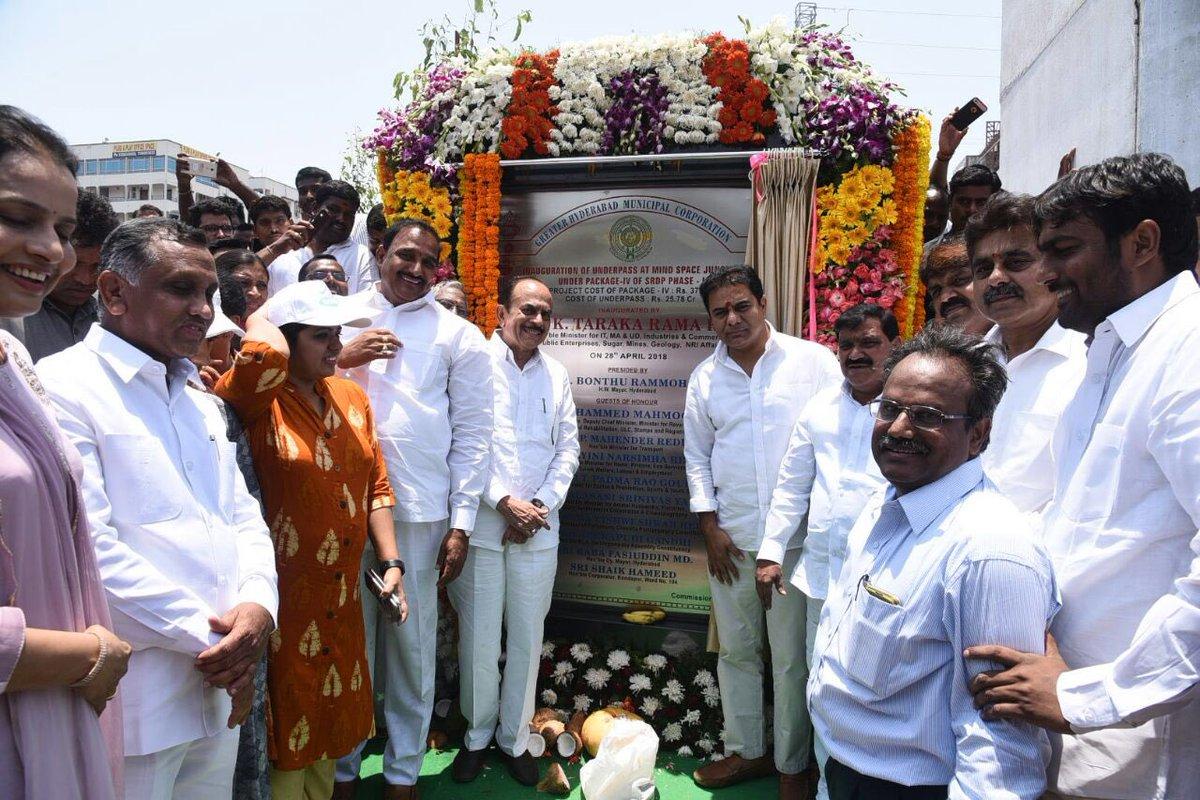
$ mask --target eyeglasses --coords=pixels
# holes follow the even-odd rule
[[[869,408],[873,416],[881,422],[890,423],[898,419],[901,413],[905,413],[914,427],[928,431],[933,431],[941,428],[947,420],[960,419],[967,420],[973,418],[969,415],[961,414],[947,414],[935,408],[922,405],[902,405],[891,400],[883,399],[876,399],[869,404]]]
[[[225,233],[232,234],[234,230],[233,225],[210,224],[201,226],[201,230],[210,234]]]
[[[347,276],[345,272],[337,271],[327,271],[323,272],[311,272],[306,276],[305,280],[332,280],[340,282],[347,282]]]

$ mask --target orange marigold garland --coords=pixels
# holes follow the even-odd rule
[[[762,144],[765,140],[765,131],[776,123],[776,113],[768,104],[769,89],[765,83],[750,73],[750,53],[746,41],[726,39],[721,33],[713,33],[702,41],[709,48],[701,66],[708,83],[719,89],[718,99],[723,105],[718,117],[722,127],[719,138],[725,144],[749,143]]]
[[[898,315],[902,336],[909,337],[924,325],[924,306],[920,290],[919,269],[923,246],[923,222],[925,198],[928,187],[930,136],[930,120],[924,115],[918,114],[897,133],[894,141],[896,159],[892,167],[895,178],[894,200],[897,207],[897,218],[894,228],[892,240],[897,259],[905,273],[905,294]]]
[[[552,50],[544,56],[531,52],[523,52],[514,59],[514,69],[510,79],[512,94],[501,125],[502,134],[500,151],[504,158],[518,159],[531,148],[537,155],[546,156],[549,152],[547,145],[554,126],[553,117],[559,112],[558,107],[551,102],[549,89],[555,82],[554,72],[559,54],[559,50]]]
[[[459,222],[458,265],[460,278],[466,288],[471,319],[486,335],[496,328],[496,308],[500,275],[499,233],[501,168],[499,153],[480,153],[465,155],[460,184],[462,199],[462,212]]]

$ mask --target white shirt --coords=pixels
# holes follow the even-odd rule
[[[197,654],[220,641],[207,622],[245,601],[259,604],[276,618],[278,597],[273,546],[257,502],[249,494],[237,463],[235,445],[226,438],[226,424],[215,398],[187,385],[189,378],[200,382],[193,364],[179,359],[166,366],[96,324],[82,342],[39,362],[36,368],[68,437],[79,450],[84,466],[83,493],[99,566],[117,634],[134,646],[127,674],[121,682],[126,755],[142,755],[225,731],[231,702],[223,689],[203,688],[203,675],[192,665]]]
[[[375,416],[377,435],[382,447],[396,499],[395,515],[404,522],[433,522],[449,518],[450,527],[472,532],[482,491],[487,481],[493,426],[492,366],[487,344],[477,327],[437,304],[431,292],[414,301],[394,307],[375,286],[362,295],[364,301],[383,310],[371,327],[391,330],[403,345],[393,359],[377,359],[345,373],[366,390]],[[359,330],[342,328],[351,340]]]
[[[580,449],[575,407],[568,372],[559,362],[538,350],[522,369],[517,366],[511,350],[497,331],[492,335],[488,346],[493,367],[494,425],[488,483],[471,538],[471,545],[497,550],[507,547],[526,550],[549,549],[558,545],[560,509],[579,464]],[[528,501],[537,498],[549,509],[549,529],[541,529],[525,543],[502,545],[501,540],[507,523],[495,506],[506,496]]]
[[[948,785],[951,800],[1034,799],[1044,792],[1049,747],[1046,733],[1033,725],[1006,721],[984,722],[967,687],[973,676],[996,665],[981,661],[964,662],[962,650],[975,644],[1002,644],[1027,652],[1042,652],[1045,628],[1058,607],[1052,568],[1023,515],[986,478],[976,457],[937,481],[897,497],[892,486],[875,494],[852,530],[846,564],[821,614],[808,688],[812,720],[831,757],[863,774],[906,785]],[[894,596],[899,604],[882,599],[872,591]]]
[[[1009,382],[1001,400],[994,413],[990,441],[982,456],[985,471],[998,488],[1023,512],[1039,512],[1051,499],[1056,474],[1052,454],[1053,434],[1064,409],[1074,395],[1086,369],[1086,337],[1079,332],[1066,330],[1054,322],[1031,349],[1006,362],[1002,338],[998,327],[993,327],[983,339],[996,346],[999,359],[1006,366]]]
[[[1063,416],[1054,442],[1058,475],[1054,499],[1045,511],[1045,538],[1062,586],[1064,608],[1052,628],[1066,663],[1075,668],[1059,677],[1058,694],[1063,714],[1076,730],[1116,728],[1061,738],[1061,763],[1052,766],[1051,783],[1060,793],[1095,797],[1200,798],[1200,704],[1194,702],[1200,663],[1200,289],[1189,270],[1115,312],[1098,326],[1088,351],[1086,378]]]
[[[875,420],[868,406],[855,400],[847,383],[822,392],[808,403],[796,423],[781,464],[766,521],[764,539],[756,557],[782,564],[786,549],[803,544],[803,553],[790,581],[810,598],[825,599],[844,564],[849,533],[871,496],[886,485],[871,451],[871,436]],[[807,511],[807,535],[799,531]]]
[[[346,273],[348,285],[348,294],[355,294],[368,288],[379,279],[378,268],[368,248],[358,243],[351,237],[322,251],[336,259]],[[285,287],[298,282],[301,267],[315,255],[310,247],[305,247],[278,256],[268,267],[269,278],[268,287],[268,297],[272,296]]]
[[[751,552],[759,550],[780,464],[797,417],[810,399],[823,389],[840,384],[842,378],[834,355],[821,345],[779,333],[772,326],[766,348],[749,377],[730,356],[724,342],[692,372],[688,382],[684,420],[684,447],[692,513],[717,511],[718,522],[738,548]]]

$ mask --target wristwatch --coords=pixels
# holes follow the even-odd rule
[[[546,507],[545,503],[541,499],[535,498],[530,501],[531,504],[540,509],[545,509]]]
[[[405,574],[406,570],[404,561],[398,558],[397,559],[383,560],[378,563],[379,570],[381,575],[386,573],[390,568],[397,567],[400,569],[402,576]]]

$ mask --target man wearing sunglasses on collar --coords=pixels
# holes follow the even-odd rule
[[[967,684],[974,675],[994,666],[987,661],[963,659],[964,648],[998,639],[1042,651],[1046,627],[1058,608],[1052,568],[1017,508],[985,477],[978,457],[987,445],[993,412],[1005,389],[1006,376],[990,347],[952,326],[929,329],[892,352],[881,397],[873,402],[872,452],[889,487],[872,497],[850,533],[845,565],[822,611],[807,692],[816,733],[829,751],[825,771],[830,800],[925,800],[931,798],[1034,799],[1043,793],[1049,738],[1034,726],[988,723],[974,706]]]

